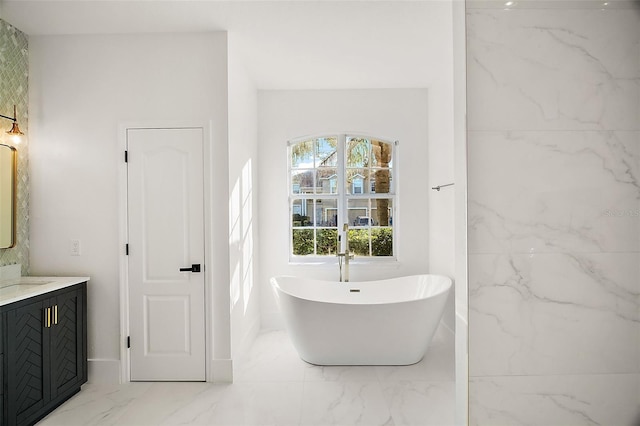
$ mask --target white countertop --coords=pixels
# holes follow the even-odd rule
[[[76,284],[89,281],[90,277],[58,277],[54,276],[50,277],[46,276],[24,276],[16,278],[12,278],[0,280],[0,306],[19,301],[24,299],[67,287]]]

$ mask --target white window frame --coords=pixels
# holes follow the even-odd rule
[[[296,138],[287,142],[287,184],[289,224],[288,228],[289,238],[289,257],[291,263],[299,263],[335,261],[335,256],[314,254],[306,255],[293,255],[293,212],[294,200],[321,200],[325,199],[337,200],[338,219],[337,230],[342,242],[342,247],[337,247],[340,252],[344,251],[347,234],[343,229],[343,224],[348,223],[350,229],[354,226],[349,222],[347,204],[349,199],[372,199],[387,198],[392,200],[392,238],[393,256],[357,256],[357,261],[385,262],[392,261],[397,261],[397,237],[398,229],[396,219],[398,215],[398,193],[397,186],[398,164],[397,160],[399,142],[380,137],[353,133],[328,133],[324,134]],[[294,193],[292,182],[292,146],[302,142],[319,139],[320,138],[337,138],[337,144],[337,193],[323,194]],[[361,138],[369,140],[377,140],[389,144],[392,148],[392,159],[393,165],[390,169],[391,177],[391,183],[389,193],[379,194],[365,191],[367,184],[363,182],[363,194],[346,194],[348,185],[346,179],[347,174],[346,153],[346,142],[348,138]],[[325,228],[317,225],[317,219],[315,218],[313,225],[304,229],[314,230]],[[370,217],[372,209],[370,205],[367,213]],[[317,237],[313,239],[317,243]],[[318,169],[314,166],[314,171]]]

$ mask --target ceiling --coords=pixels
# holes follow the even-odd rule
[[[442,70],[439,64],[450,62],[452,57],[451,0],[409,1],[398,0],[388,1],[302,1],[298,0],[272,1],[164,1],[160,0],[126,1],[49,1],[14,0],[0,2],[2,18],[30,36],[45,35],[156,33],[228,31],[231,51],[239,56],[259,89],[394,88],[427,87],[437,81]]]

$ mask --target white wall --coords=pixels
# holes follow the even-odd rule
[[[120,180],[124,160],[117,130],[122,123],[159,122],[210,123],[212,151],[210,188],[212,203],[210,246],[209,278],[213,281],[214,318],[211,333],[215,334],[214,359],[230,359],[228,264],[228,211],[219,205],[228,195],[227,140],[227,42],[225,33],[101,36],[35,36],[30,38],[30,98],[31,246],[31,274],[91,275],[89,286],[89,358],[94,361],[91,365],[108,364],[105,380],[112,380],[120,354],[119,270],[123,252],[118,233],[122,213]],[[81,240],[82,256],[69,256],[69,242],[72,238]]]
[[[231,286],[231,314],[232,356],[235,360],[252,342],[260,328],[259,286],[257,285],[258,253],[258,229],[257,150],[257,90],[237,53],[236,40],[233,34],[229,34],[229,195],[229,218],[230,222],[229,251]]]
[[[334,132],[356,132],[400,141],[398,155],[394,162],[397,166],[399,187],[397,203],[397,263],[387,264],[363,263],[357,260],[351,267],[351,279],[355,281],[430,272],[453,276],[453,234],[446,236],[441,234],[439,229],[430,228],[429,216],[434,209],[431,204],[441,202],[440,193],[431,190],[430,168],[433,161],[448,164],[453,177],[452,149],[444,149],[445,141],[452,146],[452,117],[439,110],[451,106],[452,92],[445,87],[431,90],[419,89],[326,90],[312,91],[260,91],[258,100],[259,156],[260,251],[261,267],[259,272],[263,328],[281,327],[281,320],[268,281],[271,276],[283,274],[302,275],[338,280],[338,268],[335,259],[324,265],[289,265],[287,170],[287,141],[301,136]],[[438,242],[450,238],[451,254],[433,262],[439,267],[430,267],[429,239],[435,235]]]
[[[467,156],[466,99],[465,0],[454,0],[452,4],[454,72],[454,134],[455,194],[455,304],[455,324],[456,390],[456,425],[468,425],[468,285],[467,224]]]

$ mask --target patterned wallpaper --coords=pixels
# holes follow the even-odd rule
[[[28,129],[28,39],[26,35],[0,18],[0,115],[13,116],[13,105],[17,105],[17,119],[21,130],[26,133]],[[29,186],[28,163],[28,135],[23,136],[20,144],[14,145],[10,138],[5,132],[11,128],[11,121],[0,118],[0,143],[15,146],[18,154],[16,208],[17,216],[16,245],[9,249],[0,249],[0,266],[22,263],[22,275],[28,274],[29,266]]]

